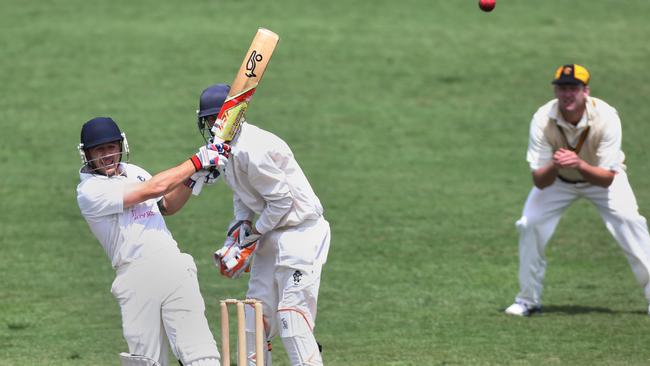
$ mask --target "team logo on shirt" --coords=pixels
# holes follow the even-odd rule
[[[148,218],[156,215],[156,214],[153,210],[149,209],[148,210],[148,206],[139,205],[135,205],[131,211],[131,220],[135,221],[138,220]]]
[[[293,274],[293,281],[294,285],[298,285],[301,280],[301,279],[303,275],[299,270],[296,270]]]

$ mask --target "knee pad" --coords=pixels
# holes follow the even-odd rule
[[[128,353],[123,352],[119,354],[121,366],[160,366],[160,364],[152,359],[144,356],[137,355],[133,355]]]
[[[244,309],[245,313],[246,348],[247,352],[247,357],[250,364],[254,363],[257,357],[256,340],[255,313],[255,307],[246,304]],[[271,327],[265,314],[263,314],[263,332],[264,346],[263,350],[264,354],[264,366],[272,366],[271,355],[271,344],[269,340],[275,335],[271,333]]]
[[[245,316],[245,329],[247,333],[250,332],[255,332],[255,308],[249,304],[245,304],[244,310]],[[265,323],[265,327],[266,329],[266,325]],[[264,315],[263,318],[264,320]]]
[[[277,323],[276,318],[270,317],[267,315],[272,313],[270,311],[265,305],[263,308],[263,324],[265,335],[265,339],[269,340],[273,338],[278,335]],[[245,328],[246,332],[255,332],[255,311],[253,306],[245,305]]]
[[[256,340],[255,333],[246,331],[246,342],[247,358],[249,361],[249,363],[255,363],[257,358]],[[265,339],[263,351],[264,355],[264,366],[272,366],[272,346],[270,341],[266,340]]]
[[[291,337],[301,335],[312,333],[312,327],[305,315],[298,311],[293,309],[288,309],[286,310],[278,310],[277,316],[279,332],[281,338]]]
[[[285,349],[292,365],[312,365],[317,366],[322,365],[322,359],[320,354],[319,347],[312,332],[312,328],[304,314],[294,309],[278,310],[279,331]]]
[[[211,357],[212,358],[205,358],[197,360],[194,361],[188,364],[182,364],[185,366],[213,366],[219,364],[219,358],[215,358]]]

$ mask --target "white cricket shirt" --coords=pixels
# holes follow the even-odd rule
[[[621,148],[622,135],[620,118],[616,109],[598,98],[588,97],[586,103],[586,111],[579,123],[574,125],[564,119],[558,108],[557,99],[553,99],[538,109],[534,115],[531,122],[527,155],[527,160],[532,171],[536,170],[552,162],[553,150],[551,145],[545,136],[544,131],[549,123],[557,123],[564,133],[570,145],[575,146],[583,131],[590,125],[590,137],[595,132],[602,137],[596,148],[595,155],[598,167],[614,171],[619,171],[626,168],[623,164],[625,156]]]
[[[151,178],[150,174],[141,168],[133,164],[121,163],[120,168],[124,175],[111,177],[95,174],[90,174],[82,168],[80,172],[81,181],[77,188],[77,199],[79,207],[92,232],[96,236],[115,268],[160,251],[174,250],[179,251],[176,242],[167,228],[163,218],[157,206],[157,199],[151,199],[126,209],[122,208],[125,189],[129,184],[138,184]]]
[[[255,214],[259,215],[255,225],[260,233],[287,226],[296,226],[307,220],[313,220],[322,216],[323,208],[288,145],[277,136],[248,123],[244,122],[238,135],[231,143],[232,155],[225,170],[224,179],[233,191],[234,212],[236,220],[252,220]]]

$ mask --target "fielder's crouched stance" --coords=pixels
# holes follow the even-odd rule
[[[224,247],[215,253],[215,260],[224,275],[231,278],[237,278],[250,267],[250,278],[246,297],[260,300],[263,304],[264,321],[267,341],[279,334],[292,365],[323,365],[319,349],[313,334],[317,309],[317,302],[322,266],[326,262],[330,241],[329,223],[323,218],[323,208],[288,145],[274,134],[243,121],[231,142],[232,155],[223,174],[225,182],[233,189],[234,217]],[[213,127],[217,114],[229,91],[229,86],[220,84],[208,88],[200,95],[199,126],[202,130]],[[253,306],[246,306],[246,323],[248,358],[250,366],[255,364],[254,310]],[[271,365],[271,358],[267,348],[265,355],[266,364]],[[252,221],[257,214],[257,219],[253,226]]]
[[[205,308],[197,279],[197,269],[191,256],[180,252],[177,244],[165,224],[162,215],[175,213],[186,203],[192,191],[193,182],[199,179],[204,180],[214,175],[209,169],[223,169],[227,161],[227,153],[222,146],[210,145],[204,146],[189,160],[175,167],[153,176],[138,166],[121,161],[123,154],[128,154],[127,140],[113,120],[105,117],[98,117],[87,122],[82,126],[80,152],[84,163],[80,172],[81,183],[77,186],[77,199],[82,214],[107,254],[117,273],[111,291],[121,307],[123,334],[129,349],[129,354],[123,353],[120,357],[123,365],[168,365],[168,352],[170,344],[175,356],[186,366],[218,366],[220,355],[204,314]]]
[[[519,246],[520,266],[519,273],[520,291],[512,305],[505,310],[508,315],[526,316],[541,310],[543,282],[546,266],[544,250],[562,215],[569,205],[581,197],[590,200],[597,208],[607,228],[622,248],[636,278],[644,290],[646,299],[650,302],[650,239],[646,219],[639,214],[636,200],[625,171],[624,155],[621,149],[621,124],[617,111],[602,100],[589,96],[589,72],[579,64],[563,65],[557,70],[553,81],[556,98],[541,107],[535,114],[531,123],[527,159],[530,165],[535,185],[530,192],[521,217],[516,224],[519,234]]]

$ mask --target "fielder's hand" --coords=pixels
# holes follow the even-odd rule
[[[213,258],[216,266],[220,268],[221,274],[229,278],[237,279],[244,273],[249,271],[253,255],[258,245],[258,241],[261,236],[260,234],[252,234],[251,222],[247,221],[237,221],[230,228],[223,247],[214,253]]]
[[[553,157],[553,161],[556,166],[560,168],[572,168],[579,169],[582,163],[582,159],[573,151],[566,149],[559,149],[554,153]]]
[[[202,146],[196,154],[190,158],[197,172],[202,169],[216,168],[220,172],[222,172],[228,161],[230,154],[230,146],[226,144],[207,144]]]

